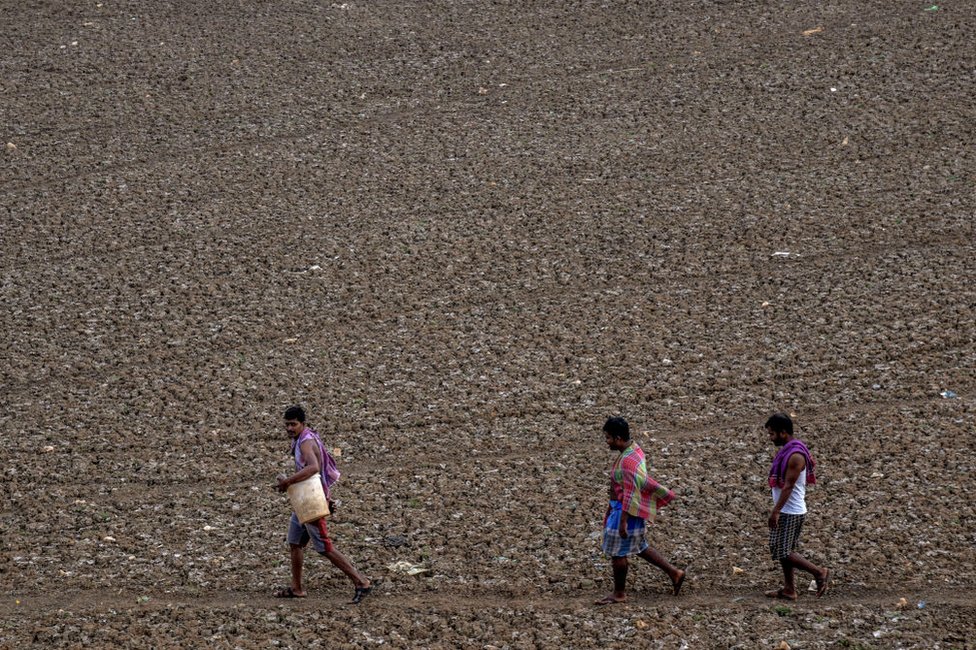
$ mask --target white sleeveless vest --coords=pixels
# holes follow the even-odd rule
[[[780,512],[784,514],[807,514],[807,509],[805,503],[806,469],[804,469],[798,478],[789,499]],[[782,492],[781,488],[773,487],[772,492],[773,504],[777,503]]]

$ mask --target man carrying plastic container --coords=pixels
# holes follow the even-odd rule
[[[646,520],[653,520],[657,509],[666,506],[674,497],[674,493],[660,485],[649,476],[643,451],[631,438],[627,421],[621,417],[610,417],[602,428],[610,449],[620,452],[611,469],[609,494],[610,500],[604,522],[602,549],[611,560],[614,591],[594,604],[601,605],[626,602],[626,581],[629,564],[628,556],[636,555],[657,567],[667,574],[671,581],[673,594],[678,595],[685,578],[685,571],[674,567],[645,540]]]
[[[302,524],[294,511],[291,517],[287,539],[290,551],[291,569],[291,585],[274,592],[277,598],[305,598],[307,594],[302,585],[304,548],[310,541],[315,550],[326,558],[352,580],[356,589],[351,603],[358,604],[371,592],[371,582],[355,568],[348,558],[335,549],[329,536],[325,516]],[[318,433],[305,425],[306,413],[300,406],[291,406],[284,413],[285,428],[292,439],[292,450],[295,460],[296,472],[289,476],[279,476],[276,488],[283,493],[290,486],[316,475],[320,475],[327,500],[330,486],[338,479],[339,473],[331,456],[325,449]]]

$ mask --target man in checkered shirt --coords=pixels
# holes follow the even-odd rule
[[[627,597],[625,589],[630,555],[636,555],[662,570],[671,579],[673,595],[678,595],[685,578],[685,571],[674,566],[649,545],[645,537],[646,522],[653,520],[657,510],[670,502],[675,496],[673,492],[660,485],[649,475],[644,454],[639,445],[631,439],[628,422],[623,417],[610,417],[603,428],[608,448],[620,452],[610,471],[609,504],[604,521],[602,549],[612,562],[614,591],[594,604],[601,605],[625,602]]]

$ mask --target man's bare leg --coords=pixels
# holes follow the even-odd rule
[[[829,579],[830,571],[826,568],[817,566],[797,553],[793,551],[787,558],[791,565],[804,571],[811,574],[814,578],[818,587],[817,592],[817,597],[821,597],[826,592],[829,585]]]
[[[296,596],[302,596],[306,595],[302,587],[303,568],[304,552],[302,547],[298,545],[290,544],[290,549],[291,573],[292,577],[291,586],[292,593]]]
[[[672,583],[673,591],[674,595],[678,595],[684,580],[685,572],[684,570],[679,569],[670,563],[654,548],[650,546],[640,553],[640,557],[662,570],[668,575]]]
[[[343,554],[333,548],[322,553],[329,561],[351,579],[356,587],[369,589],[371,582],[361,574]]]
[[[611,594],[595,602],[594,604],[601,605],[619,603],[627,601],[626,592],[626,580],[628,572],[628,557],[611,557],[611,563],[613,572],[614,590]]]
[[[784,574],[784,586],[781,592],[782,596],[795,599],[797,595],[795,584],[795,575],[794,564],[790,556],[780,561]]]

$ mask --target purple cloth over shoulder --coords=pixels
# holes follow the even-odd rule
[[[806,464],[806,484],[816,484],[815,469],[815,462],[806,445],[801,440],[793,439],[786,443],[774,457],[769,474],[769,483],[770,487],[783,488],[785,481],[786,471],[789,459],[794,453],[800,453],[804,456]]]
[[[340,474],[333,456],[324,446],[318,433],[307,427],[293,444],[293,452],[295,457],[296,469],[301,470],[304,466],[302,459],[300,447],[305,440],[312,439],[317,443],[319,449],[321,462],[320,467],[320,474],[327,497],[329,496],[329,487],[339,480]]]

